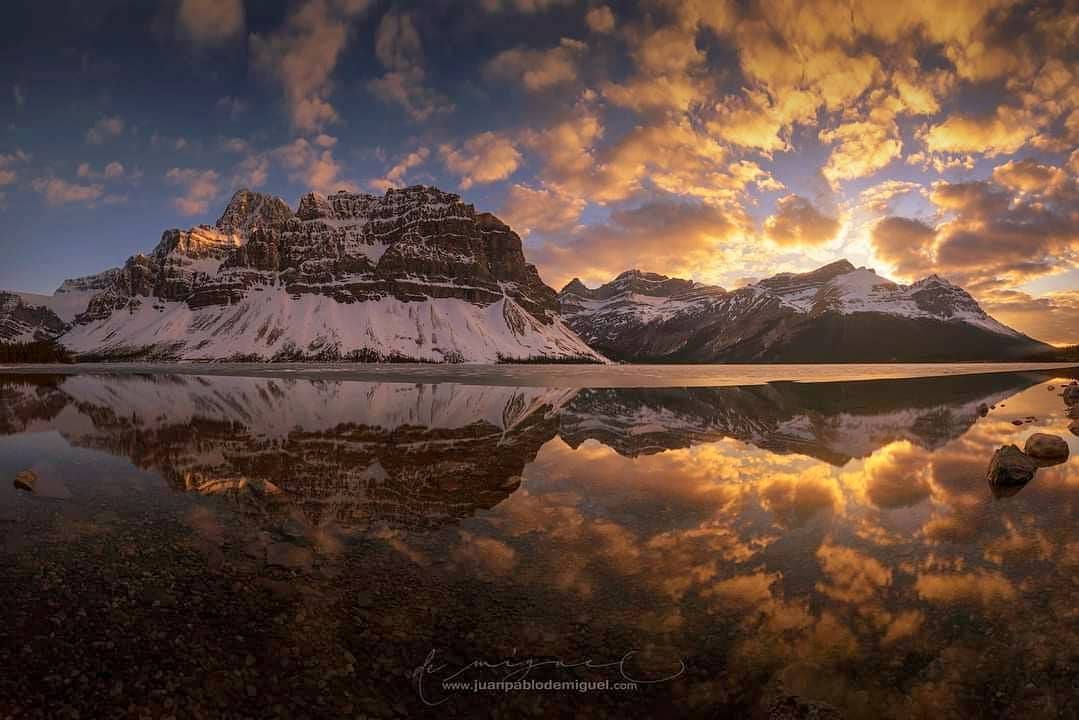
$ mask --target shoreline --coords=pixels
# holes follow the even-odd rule
[[[1051,373],[1058,370],[1079,371],[1079,363],[949,363],[690,365],[525,365],[300,363],[219,363],[175,362],[171,363],[106,363],[22,365],[0,365],[0,375],[158,374],[169,375],[259,377],[284,379],[343,380],[394,383],[447,383],[494,386],[572,388],[715,387],[757,385],[779,382],[817,383],[929,378],[967,375],[1024,372]]]

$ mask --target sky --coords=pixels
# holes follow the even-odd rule
[[[278,194],[294,208],[304,192],[371,191],[415,184],[434,184],[507,221],[524,239],[526,256],[556,290],[575,276],[594,286],[632,267],[734,288],[778,272],[809,270],[842,257],[902,283],[935,273],[966,288],[997,318],[1037,338],[1061,345],[1079,342],[1079,3],[994,0],[824,1],[635,0],[631,2],[555,0],[175,0],[153,3],[110,0],[5,3],[0,62],[0,288],[49,293],[66,278],[95,273],[155,247],[163,229],[213,223],[238,188]]]

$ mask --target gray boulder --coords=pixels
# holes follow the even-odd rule
[[[1059,436],[1043,433],[1034,433],[1027,439],[1024,449],[1025,454],[1034,460],[1039,466],[1054,465],[1065,461],[1069,455],[1069,448],[1065,440]]]

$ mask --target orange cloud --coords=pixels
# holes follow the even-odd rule
[[[802,197],[791,194],[778,200],[775,214],[768,218],[764,227],[766,236],[777,244],[783,246],[806,245],[810,246],[823,244],[834,239],[839,231],[841,223],[835,218],[825,215],[808,200]]]

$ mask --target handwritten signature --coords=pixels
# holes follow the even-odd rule
[[[448,696],[436,701],[427,697],[425,680],[439,675],[438,682],[444,686],[459,678],[470,670],[505,671],[499,679],[503,681],[525,680],[532,671],[542,667],[561,669],[616,670],[619,676],[627,682],[643,685],[657,684],[672,680],[683,674],[687,668],[681,659],[677,671],[671,674],[658,677],[638,677],[630,672],[626,665],[638,651],[630,650],[613,662],[595,663],[591,658],[569,662],[559,658],[516,657],[516,648],[513,657],[492,662],[484,659],[477,659],[455,669],[437,659],[437,649],[432,649],[425,658],[424,662],[413,670],[411,677],[421,699],[426,705],[435,706],[447,701]]]

